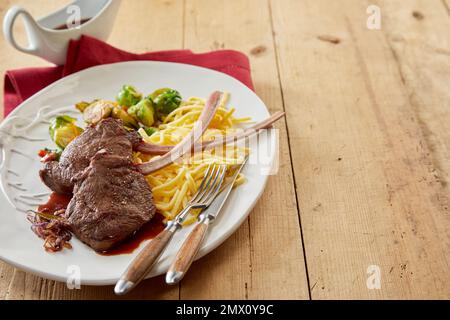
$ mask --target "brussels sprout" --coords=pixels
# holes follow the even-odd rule
[[[128,114],[126,110],[119,106],[115,106],[112,110],[112,117],[117,119],[121,119],[122,121],[124,126],[132,128],[138,128],[139,126],[138,122],[132,116]]]
[[[83,129],[75,125],[76,119],[66,115],[61,115],[63,116],[58,116],[52,120],[49,129],[49,133],[51,138],[60,148],[64,149],[69,143],[83,132]]]
[[[174,110],[179,107],[182,99],[180,93],[174,89],[166,88],[162,88],[153,92],[149,97],[154,103],[155,109],[159,116],[167,115]]]
[[[84,121],[90,124],[95,124],[104,119],[110,116],[113,108],[115,105],[115,103],[111,101],[103,100],[97,100],[92,103],[91,103],[86,107],[84,108],[83,115]]]
[[[148,127],[152,125],[154,123],[155,117],[155,113],[152,101],[146,98],[146,99],[141,100],[140,102],[133,106],[128,109],[128,113],[133,116],[137,119],[144,125]]]
[[[148,136],[150,136],[159,130],[155,129],[157,128],[151,127],[145,127],[143,128],[145,132]]]
[[[130,107],[138,103],[142,98],[142,94],[137,91],[133,86],[128,85],[124,85],[121,90],[118,94],[116,98],[116,101],[122,106]]]

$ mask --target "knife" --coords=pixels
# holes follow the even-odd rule
[[[221,192],[207,209],[200,214],[198,223],[188,236],[179,250],[175,258],[166,275],[166,283],[171,285],[176,284],[182,279],[188,270],[199,250],[207,232],[209,225],[216,219],[228,197],[238,176],[249,157],[246,157],[233,174]]]

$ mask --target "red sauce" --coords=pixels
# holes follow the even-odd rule
[[[39,212],[52,214],[59,210],[64,209],[66,209],[71,199],[71,196],[64,195],[53,192],[52,192],[47,202],[47,203],[40,205],[37,210]]]
[[[164,217],[157,213],[152,220],[144,225],[129,238],[114,248],[110,250],[103,252],[97,252],[101,255],[109,256],[113,255],[128,254],[132,253],[134,250],[138,248],[143,241],[151,239],[155,237],[165,228],[165,224],[163,223]]]
[[[110,256],[114,255],[127,254],[131,253],[140,246],[143,241],[151,239],[155,237],[165,228],[164,218],[161,214],[156,214],[151,221],[144,225],[129,238],[114,248],[104,252],[97,252],[101,255]],[[59,194],[54,192],[52,192],[47,203],[40,205],[37,210],[40,212],[52,214],[61,209],[66,209],[71,199],[71,196]]]
[[[67,23],[65,23],[53,28],[55,30],[65,30],[70,28],[68,26]],[[89,21],[92,18],[83,18],[85,19],[81,19],[79,25],[81,25]],[[70,30],[72,28],[71,26]]]

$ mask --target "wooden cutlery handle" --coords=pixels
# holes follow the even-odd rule
[[[166,229],[148,243],[136,257],[129,266],[116,285],[115,290],[116,294],[124,294],[131,290],[135,286],[149,273],[163,252],[174,235],[175,231],[167,227]]]
[[[181,247],[176,256],[175,259],[166,275],[166,283],[171,284],[176,284],[183,278],[193,261],[198,252],[207,232],[209,224],[209,219],[207,218],[200,223],[198,223],[188,236]]]

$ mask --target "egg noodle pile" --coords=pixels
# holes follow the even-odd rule
[[[195,153],[182,161],[176,162],[145,177],[152,189],[154,201],[157,211],[165,217],[165,221],[173,219],[185,206],[198,189],[206,170],[211,163],[224,164],[229,167],[241,163],[249,152],[248,148],[240,147],[235,145],[230,147],[216,148]],[[146,142],[161,145],[177,145],[185,136],[190,133],[195,123],[198,119],[205,105],[205,100],[197,97],[191,97],[187,101],[183,101],[179,108],[167,115],[159,126],[157,131],[149,136],[142,128],[138,131]],[[235,108],[225,108],[229,98],[229,94],[225,92],[213,119],[202,137],[202,142],[211,141],[220,136],[224,136],[236,132],[236,126],[242,123],[250,121],[250,118],[237,118],[233,116]],[[139,163],[151,160],[154,156],[145,155],[139,152],[134,152],[134,162]],[[193,223],[199,214],[200,210],[191,210],[190,216],[185,220],[185,224]],[[245,181],[244,175],[239,175],[234,186],[241,184]]]

